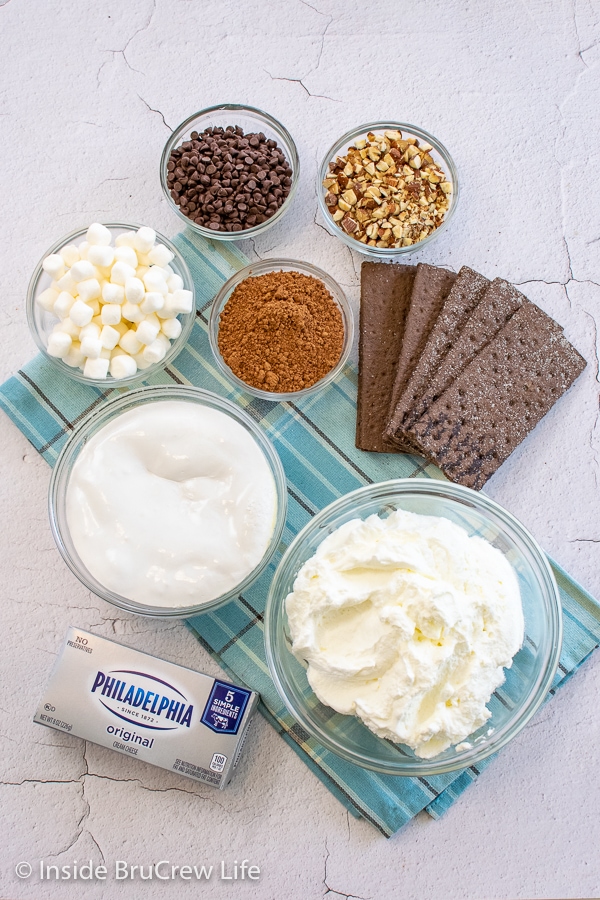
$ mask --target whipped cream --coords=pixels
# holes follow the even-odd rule
[[[486,705],[495,689],[504,681],[504,667],[509,667],[523,640],[524,624],[519,588],[515,572],[500,550],[447,519],[398,510],[383,519],[376,515],[349,521],[328,536],[300,570],[285,603],[295,656],[308,663],[307,679],[320,701],[343,714],[355,714],[378,736],[409,746],[419,757],[430,758],[468,737],[492,716]]]
[[[119,415],[93,436],[82,449],[73,466],[66,493],[66,521],[77,553],[91,574],[105,587],[129,599],[146,605],[173,607],[201,604],[219,597],[239,584],[263,558],[273,533],[277,507],[276,485],[269,465],[257,442],[239,422],[223,412],[192,402],[171,400],[148,403]]]

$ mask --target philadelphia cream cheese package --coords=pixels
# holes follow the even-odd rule
[[[222,789],[227,785],[238,762],[250,720],[256,709],[259,698],[257,693],[130,648],[70,626],[47,688],[34,717],[35,722],[69,733],[103,746]]]

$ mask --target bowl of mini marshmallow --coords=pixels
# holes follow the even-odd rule
[[[29,285],[26,304],[28,322],[35,342],[47,359],[65,374],[81,382],[105,386],[134,384],[169,364],[186,343],[195,318],[194,286],[187,265],[175,246],[166,238],[147,226],[121,223],[92,223],[89,227],[75,231],[55,243],[36,266]]]

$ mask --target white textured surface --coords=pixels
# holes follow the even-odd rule
[[[360,259],[323,231],[316,214],[315,177],[317,162],[336,136],[360,122],[390,117],[420,124],[447,143],[459,168],[464,192],[453,224],[422,258],[510,279],[565,326],[565,332],[590,363],[582,378],[489,484],[489,492],[527,524],[545,548],[591,591],[600,596],[600,431],[598,427],[600,279],[600,78],[600,4],[595,0],[506,0],[500,3],[385,0],[369,5],[355,0],[222,1],[168,0],[82,3],[0,0],[0,148],[3,209],[0,379],[7,377],[35,352],[25,322],[24,297],[29,274],[44,250],[60,235],[97,219],[145,222],[171,235],[179,226],[161,196],[157,162],[170,129],[194,110],[222,101],[256,104],[285,122],[297,141],[302,163],[301,186],[290,215],[244,251],[306,259],[329,270],[356,302]],[[507,898],[590,897],[599,895],[600,785],[598,777],[600,653],[591,660],[438,823],[422,815],[388,842],[364,822],[354,820],[261,719],[255,741],[232,785],[222,794],[82,742],[32,725],[31,715],[68,623],[76,624],[213,673],[218,670],[182,624],[162,624],[122,615],[87,593],[66,569],[53,545],[45,512],[49,469],[12,424],[1,418],[3,540],[1,550],[3,652],[0,683],[2,718],[2,898],[206,896],[317,898]],[[145,865],[163,858],[181,864],[248,858],[263,870],[260,883],[125,882],[40,884],[15,878],[16,861],[124,860]]]

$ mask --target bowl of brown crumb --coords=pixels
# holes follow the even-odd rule
[[[253,263],[240,270],[225,283],[213,301],[209,322],[209,336],[211,347],[220,370],[239,388],[255,396],[272,401],[293,400],[323,388],[334,380],[343,368],[351,349],[353,336],[352,312],[342,289],[326,272],[306,262],[282,259],[271,259]]]

